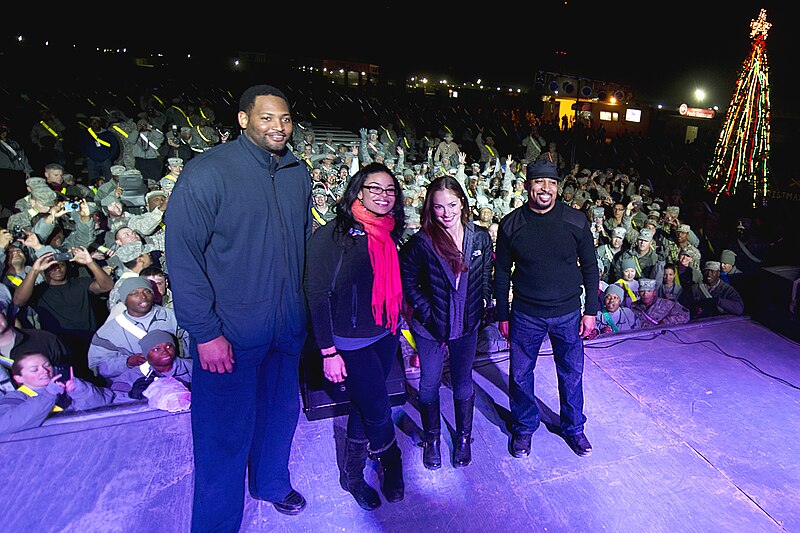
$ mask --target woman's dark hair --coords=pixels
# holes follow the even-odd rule
[[[284,93],[280,90],[270,85],[263,84],[252,86],[245,90],[241,96],[239,102],[239,110],[249,113],[252,109],[258,96],[275,96],[281,98],[287,103],[287,107],[291,108],[290,102]]]
[[[467,198],[460,183],[453,177],[446,175],[434,179],[428,186],[426,196],[421,214],[421,220],[422,230],[430,237],[437,254],[450,264],[454,273],[466,272],[468,268],[463,259],[463,255],[458,248],[452,237],[435,217],[433,210],[433,197],[435,192],[447,190],[451,192],[461,201],[461,222],[465,227],[469,222],[470,211]]]
[[[394,242],[399,242],[405,227],[405,223],[402,188],[396,176],[382,163],[370,163],[359,170],[356,174],[351,177],[345,190],[337,204],[337,213],[335,231],[341,235],[349,235],[350,230],[356,227],[360,228],[360,224],[356,221],[352,211],[352,203],[358,200],[358,195],[367,179],[371,175],[382,172],[391,176],[396,193],[393,207],[389,214],[394,217],[395,225],[391,233]]]

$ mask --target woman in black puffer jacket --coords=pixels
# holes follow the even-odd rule
[[[471,461],[471,437],[474,402],[472,370],[476,349],[478,331],[486,304],[491,298],[492,242],[487,230],[470,222],[468,200],[460,183],[453,177],[443,176],[432,181],[429,186],[421,215],[422,229],[413,235],[401,249],[400,258],[404,297],[414,311],[411,326],[420,360],[419,402],[423,431],[423,463],[429,470],[441,467],[440,436],[440,409],[439,392],[445,355],[449,351],[449,364],[454,397],[456,430],[453,459],[454,467],[467,466]]]

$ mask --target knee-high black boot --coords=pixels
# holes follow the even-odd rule
[[[466,400],[454,400],[456,428],[456,435],[454,439],[454,451],[453,462],[455,467],[461,467],[469,465],[471,461],[471,445],[472,439],[471,435],[473,422],[474,401],[475,397],[474,392],[471,397]]]
[[[430,470],[439,469],[442,464],[441,460],[440,441],[441,424],[440,421],[440,403],[438,398],[433,402],[428,404],[420,402],[420,412],[423,429],[422,439],[420,444],[423,448],[423,463],[426,468]]]
[[[387,501],[392,502],[397,502],[402,500],[404,496],[404,485],[401,456],[401,452],[395,439],[392,444],[382,451],[374,452],[374,455],[382,467],[383,477],[383,482],[381,489]]]
[[[343,488],[352,494],[359,506],[363,509],[371,511],[381,506],[381,501],[377,491],[367,484],[364,478],[364,470],[368,453],[367,452],[367,441],[360,441],[347,438],[346,442],[343,473],[340,478],[340,482]]]

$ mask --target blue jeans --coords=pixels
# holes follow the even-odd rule
[[[449,364],[454,400],[467,400],[473,395],[473,389],[472,370],[476,352],[478,329],[472,333],[447,342],[446,344],[417,335],[415,339],[420,362],[419,400],[427,405],[438,401],[445,354],[449,348]]]
[[[541,345],[546,335],[550,336],[557,373],[560,404],[560,428],[563,435],[574,435],[582,433],[586,419],[583,413],[583,399],[582,378],[584,362],[583,342],[579,335],[580,310],[559,317],[543,318],[526,315],[512,308],[510,323],[510,369],[509,382],[511,414],[513,418],[512,427],[514,434],[532,434],[540,425],[540,411],[536,402],[534,387],[534,372]]]

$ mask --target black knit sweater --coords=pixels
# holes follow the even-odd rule
[[[586,287],[588,295],[595,295],[599,285],[599,274],[594,244],[588,220],[584,213],[557,201],[552,209],[544,214],[535,213],[525,205],[514,210],[501,220],[497,237],[494,284],[498,320],[507,322],[509,315],[509,289],[513,281],[513,304],[516,309],[530,316],[551,318],[564,315],[579,309],[581,305],[582,286]],[[594,315],[600,310],[598,298],[587,297],[583,314]]]

